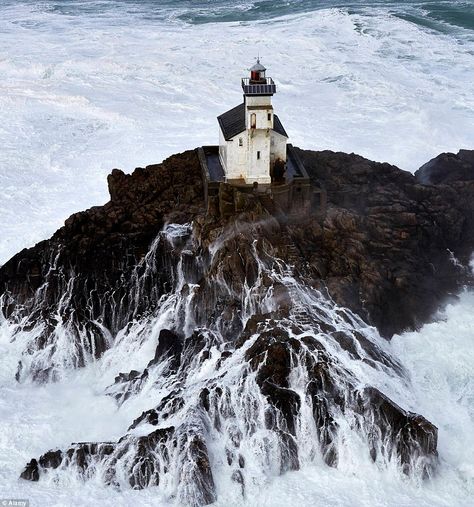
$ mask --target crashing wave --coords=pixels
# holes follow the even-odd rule
[[[118,300],[113,290],[107,300],[94,303],[93,289],[89,295],[88,321],[78,321],[74,310],[74,272],[59,274],[64,291],[54,310],[59,319],[53,332],[45,333],[45,325],[39,318],[48,281],[39,288],[29,306],[9,315],[17,337],[28,343],[19,369],[19,379],[58,380],[67,369],[97,360],[106,352],[110,362],[115,350],[138,350],[149,340],[157,340],[156,351],[145,369],[121,373],[106,391],[121,406],[142,396],[154,403],[131,423],[128,432],[118,442],[76,443],[64,450],[51,451],[28,463],[21,477],[37,481],[48,475],[59,481],[70,472],[85,480],[94,478],[114,487],[138,489],[155,486],[182,505],[204,505],[214,502],[224,484],[247,496],[260,478],[278,475],[316,462],[339,468],[362,452],[378,467],[393,467],[410,476],[422,478],[432,474],[437,460],[437,429],[421,416],[404,410],[383,393],[383,385],[405,377],[401,366],[387,351],[376,330],[308,284],[301,273],[280,258],[265,237],[265,228],[272,228],[271,222],[237,222],[220,233],[219,239],[206,246],[199,243],[191,225],[167,224],[124,284]],[[59,277],[53,265],[51,276]]]

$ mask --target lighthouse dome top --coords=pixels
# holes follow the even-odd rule
[[[248,70],[253,71],[263,72],[267,70],[266,69],[260,62],[260,59],[258,58],[256,63]]]

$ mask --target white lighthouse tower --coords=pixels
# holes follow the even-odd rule
[[[219,148],[219,158],[225,174],[226,181],[234,181],[249,184],[256,182],[260,184],[268,184],[272,182],[272,177],[275,170],[283,171],[286,162],[287,152],[287,134],[277,115],[273,114],[272,97],[276,90],[276,85],[270,77],[266,77],[266,69],[258,58],[256,63],[250,70],[250,77],[242,79],[242,87],[244,95],[244,102],[218,117],[220,129]]]

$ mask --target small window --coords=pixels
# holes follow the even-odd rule
[[[243,145],[243,139],[241,138],[239,138],[239,146],[242,147]]]
[[[270,113],[268,113],[268,121],[271,121],[272,119],[272,114]]]
[[[256,115],[257,114],[253,113],[251,115],[251,128],[254,129],[256,128]]]
[[[257,159],[260,159],[260,151],[257,151]]]

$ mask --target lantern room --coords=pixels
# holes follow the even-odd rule
[[[276,88],[275,84],[271,78],[266,76],[266,68],[261,63],[259,57],[255,64],[249,69],[250,73],[250,77],[244,78],[242,80],[242,87],[245,97],[258,96],[271,96],[276,92]]]
[[[266,81],[265,75],[266,69],[262,64],[261,64],[259,59],[257,59],[257,61],[250,69],[250,83],[253,84],[265,83]]]

